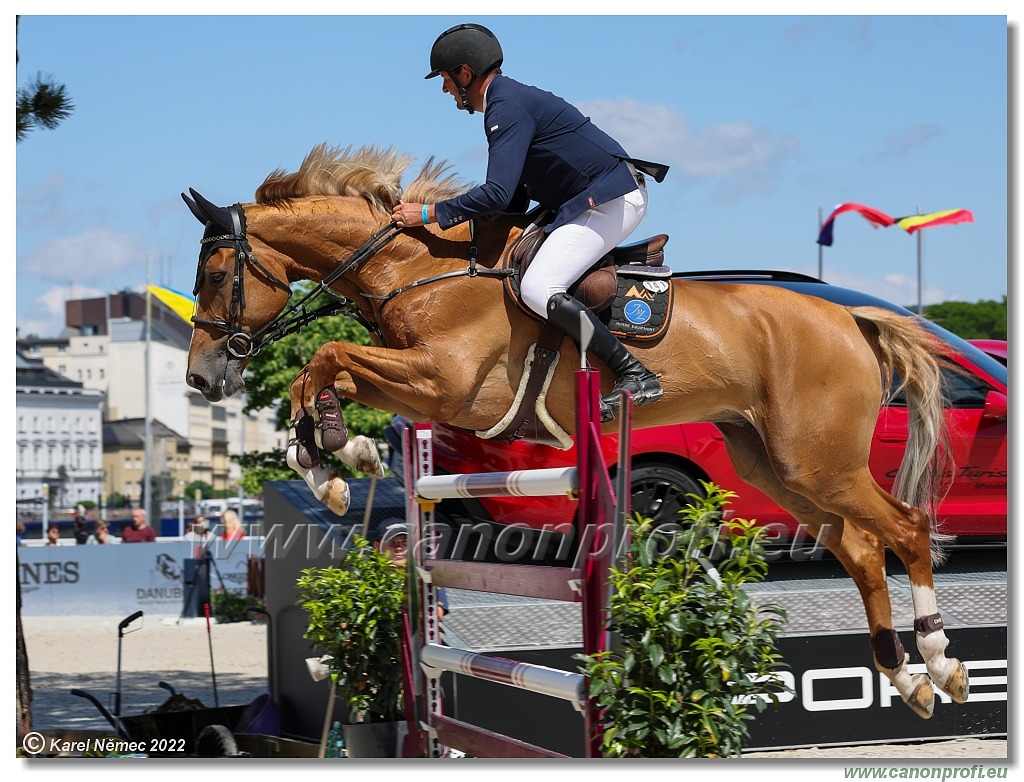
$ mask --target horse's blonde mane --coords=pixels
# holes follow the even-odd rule
[[[401,177],[412,162],[412,157],[391,147],[365,146],[353,150],[351,146],[340,148],[321,143],[311,150],[294,174],[278,169],[272,172],[256,191],[256,203],[270,204],[313,195],[338,195],[364,198],[372,207],[388,214],[401,200],[419,203],[432,203],[453,197],[465,191],[467,187],[451,170],[447,161],[438,161],[432,156],[426,160],[419,173],[403,191]]]

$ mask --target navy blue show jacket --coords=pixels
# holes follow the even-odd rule
[[[435,204],[435,216],[440,226],[446,229],[473,218],[508,209],[512,204],[524,211],[523,195],[556,213],[546,230],[551,231],[590,209],[637,189],[638,184],[625,162],[629,157],[622,147],[568,102],[550,93],[498,74],[487,87],[484,123],[489,149],[486,182],[462,195]]]

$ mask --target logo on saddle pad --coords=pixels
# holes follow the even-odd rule
[[[638,339],[652,339],[662,336],[671,310],[673,289],[668,279],[652,279],[643,271],[638,277],[634,269],[620,267],[618,271],[616,295],[606,313],[610,330],[617,336]]]

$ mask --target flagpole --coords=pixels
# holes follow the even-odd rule
[[[147,256],[146,289],[146,330],[144,364],[144,382],[145,386],[144,401],[145,414],[144,427],[144,471],[141,506],[147,513],[147,520],[150,525],[159,528],[159,520],[152,517],[151,512],[153,506],[151,494],[151,444],[152,440],[150,374],[151,335],[152,329],[152,295],[149,289],[151,274],[151,259]]]
[[[918,316],[923,316],[922,286],[923,270],[923,255],[922,232],[918,229],[916,238],[917,242],[917,312]],[[921,206],[917,206],[917,215],[922,214]]]
[[[819,280],[823,279],[823,245],[819,243],[818,246],[818,278]],[[824,219],[822,207],[818,206],[818,231],[820,232],[822,228]]]

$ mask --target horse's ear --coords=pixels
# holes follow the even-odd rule
[[[215,205],[192,188],[188,189],[194,201],[196,209],[192,209],[192,204],[189,205],[193,212],[202,223],[211,223],[228,233],[233,233],[233,223],[228,209]]]
[[[181,195],[184,201],[193,215],[204,225],[208,222],[208,218],[203,213],[195,201],[194,201],[185,194],[183,192]]]

